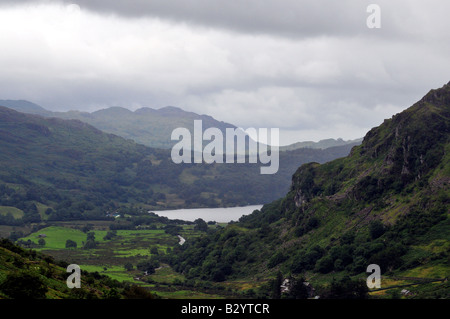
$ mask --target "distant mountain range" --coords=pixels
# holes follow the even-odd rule
[[[41,106],[25,100],[0,100],[0,105],[13,109],[20,112],[39,115],[46,117],[55,117],[63,119],[76,119],[89,124],[105,132],[115,134],[124,138],[133,140],[141,144],[151,147],[169,149],[177,142],[170,139],[172,131],[176,128],[180,127],[184,127],[193,132],[193,120],[202,120],[203,125],[203,129],[214,127],[220,129],[225,134],[226,127],[236,129],[235,125],[214,119],[213,117],[206,115],[200,115],[193,112],[188,112],[173,106],[168,106],[158,109],[144,107],[134,111],[121,107],[111,107],[93,112],[68,111],[66,112],[54,112],[47,110]],[[331,147],[348,145],[361,143],[362,138],[353,140],[345,141],[340,138],[335,140],[331,138],[316,142],[308,141],[295,143],[287,146],[280,147],[280,151],[294,150],[301,148],[324,149]]]
[[[288,190],[292,175],[298,166],[311,161],[323,163],[349,154],[352,144],[324,149],[300,149],[292,151],[280,152],[278,173],[271,175],[260,175],[260,163],[224,164],[175,164],[171,159],[171,150],[151,148],[114,134],[104,132],[80,120],[69,120],[22,113],[0,105],[0,224],[12,225],[42,220],[93,219],[105,217],[105,212],[122,207],[143,206],[147,209],[202,207],[223,207],[265,203],[280,197]],[[180,112],[172,107],[161,112]],[[21,104],[23,108],[28,109],[29,104]],[[123,112],[122,108],[115,111]]]
[[[289,145],[280,147],[280,151],[286,151],[293,150],[301,148],[324,149],[330,148],[331,147],[342,146],[352,144],[360,144],[364,138],[360,138],[352,140],[344,140],[341,138],[336,139],[330,138],[329,139],[325,139],[318,141],[320,142],[307,141],[294,143]]]
[[[8,107],[20,112],[40,115],[46,117],[55,117],[63,119],[74,119],[82,121],[91,125],[105,132],[115,134],[124,138],[133,140],[141,144],[155,148],[162,148],[167,149],[172,147],[178,141],[171,141],[171,134],[174,129],[180,127],[188,128],[192,133],[194,120],[202,120],[203,128],[215,127],[224,132],[226,128],[236,128],[234,125],[216,120],[210,116],[206,115],[200,115],[192,112],[188,112],[176,107],[170,106],[164,107],[160,109],[154,109],[146,107],[134,111],[121,107],[111,107],[90,113],[77,111],[57,112],[49,111],[38,105],[24,100],[0,100],[0,105]]]

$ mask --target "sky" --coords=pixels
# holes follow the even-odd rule
[[[33,102],[53,111],[79,110],[88,112],[112,106],[120,106],[135,110],[141,107],[159,108],[170,105],[201,114],[208,114],[219,120],[245,128],[280,128],[280,145],[302,141],[332,138],[355,139],[363,136],[373,127],[410,106],[432,89],[439,88],[450,81],[450,0],[369,0],[305,0],[116,0],[45,1],[19,0],[0,1],[0,99],[21,99]],[[373,21],[372,11],[366,10],[370,4],[378,4],[380,28],[368,28],[367,20]]]

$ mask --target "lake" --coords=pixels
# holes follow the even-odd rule
[[[150,211],[160,216],[164,216],[170,219],[178,219],[188,221],[194,221],[199,218],[200,218],[207,222],[210,221],[223,222],[227,223],[231,221],[238,221],[241,216],[251,214],[255,210],[261,209],[263,205],[251,205],[249,206],[238,207],[220,208],[206,208],[184,209],[171,210],[155,211]]]

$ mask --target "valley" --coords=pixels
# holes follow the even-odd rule
[[[79,120],[65,120],[22,113],[0,106],[0,234],[28,251],[43,253],[66,263],[76,263],[90,276],[99,280],[111,279],[121,292],[127,291],[120,285],[135,284],[156,297],[173,299],[184,298],[321,299],[395,299],[450,298],[448,285],[450,242],[449,212],[450,202],[450,83],[441,88],[432,90],[413,105],[370,130],[360,143],[322,149],[304,148],[280,152],[280,172],[272,175],[260,175],[258,164],[174,164],[170,159],[169,150],[151,148],[100,130]],[[148,212],[157,209],[231,207],[263,204],[263,207],[235,221],[221,223],[167,219]],[[367,289],[367,265],[376,264],[381,268],[381,288]],[[7,249],[18,250],[5,241],[5,268],[0,269],[0,278],[10,278],[17,266]],[[107,286],[95,293],[106,298]],[[59,295],[47,292],[50,299]],[[180,246],[180,236],[186,241]]]

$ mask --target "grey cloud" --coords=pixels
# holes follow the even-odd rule
[[[46,3],[51,2],[76,3],[82,8],[94,11],[103,14],[113,14],[129,18],[144,17],[155,17],[183,23],[195,24],[207,27],[227,29],[237,32],[244,32],[256,34],[270,34],[291,37],[310,37],[323,35],[332,36],[353,36],[358,35],[391,37],[405,34],[396,16],[400,10],[407,14],[406,0],[392,2],[387,0],[375,1],[383,7],[383,28],[376,33],[371,33],[366,26],[366,20],[369,14],[365,8],[374,1],[368,0],[341,0],[337,1],[323,0],[241,0],[237,1],[223,0],[149,0],[83,0],[73,1],[67,0],[55,1],[23,0],[7,0],[0,3]],[[427,4],[435,2],[429,0]]]
[[[446,14],[450,9],[450,2],[433,0],[427,2],[410,0],[386,1],[345,0],[341,1],[279,1],[274,0],[222,1],[190,0],[168,1],[124,1],[79,0],[59,2],[65,4],[76,2],[87,14],[82,14],[79,28],[62,35],[49,25],[54,15],[37,24],[35,16],[42,16],[40,9],[23,16],[21,7],[14,21],[0,23],[1,57],[0,94],[3,99],[27,99],[54,110],[91,110],[114,105],[134,108],[145,106],[157,108],[172,104],[194,112],[207,114],[242,127],[278,127],[292,132],[295,140],[333,137],[356,138],[394,113],[409,106],[423,96],[429,89],[439,87],[448,82],[450,73],[448,20]],[[366,27],[366,6],[373,2],[379,3],[382,9],[382,29],[372,31]],[[56,1],[26,1],[0,1],[0,9],[25,3],[51,3]],[[32,22],[20,21],[24,17],[32,17]],[[58,16],[65,10],[54,10]],[[15,34],[12,25],[21,30]]]

